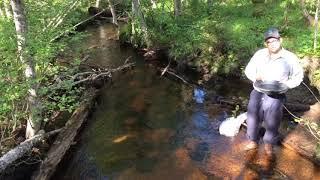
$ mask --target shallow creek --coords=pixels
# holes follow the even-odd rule
[[[59,167],[53,179],[128,179],[132,180],[149,179],[192,179],[196,180],[209,179],[320,179],[320,168],[291,150],[281,147],[275,147],[275,156],[269,157],[264,154],[263,148],[248,153],[241,150],[240,145],[245,138],[243,130],[235,137],[231,138],[219,135],[217,128],[217,123],[232,115],[233,107],[206,101],[203,105],[196,104],[193,98],[193,88],[161,76],[153,65],[145,62],[133,49],[121,48],[118,42],[113,40],[116,36],[116,30],[111,26],[107,24],[88,29],[89,35],[83,43],[88,49],[90,57],[89,62],[98,65],[106,67],[116,67],[122,64],[129,56],[131,62],[135,62],[136,66],[131,70],[118,74],[114,74],[112,83],[107,83],[102,89],[98,101],[98,105],[82,131],[78,140]],[[250,91],[251,86],[239,80],[226,80],[224,83],[213,85],[214,89],[206,90],[217,97],[242,97],[246,99]],[[286,129],[288,125],[284,124],[281,129]]]

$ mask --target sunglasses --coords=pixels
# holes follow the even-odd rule
[[[269,39],[271,40],[267,40],[266,43],[268,44],[276,42],[279,42],[281,40],[277,39]]]

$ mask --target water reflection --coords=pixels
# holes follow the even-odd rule
[[[193,91],[193,99],[195,100],[196,104],[194,110],[194,111],[191,117],[192,125],[192,137],[203,139],[210,138],[210,131],[211,127],[208,113],[205,111],[204,106],[205,97],[206,93],[203,87],[199,86],[196,86]],[[190,156],[192,160],[199,161],[203,161],[207,155],[209,151],[209,145],[207,142],[203,141],[196,144],[193,150],[193,151],[190,152]]]

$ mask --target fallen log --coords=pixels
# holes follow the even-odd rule
[[[58,164],[62,159],[64,155],[67,151],[73,142],[75,137],[76,137],[77,133],[81,126],[86,120],[91,108],[93,105],[97,92],[94,87],[86,92],[82,99],[84,99],[79,108],[75,110],[73,114],[59,134],[49,151],[47,157],[41,164],[38,171],[33,174],[32,179],[37,179],[41,180],[48,179],[52,176]],[[101,69],[99,68],[91,72],[82,72],[77,74],[72,77],[74,80],[77,76],[84,75],[89,75],[77,81],[74,81],[73,86],[84,82],[94,83],[98,81],[102,78],[103,79],[112,75],[112,73],[126,69],[134,66],[134,63],[126,63],[114,69]]]
[[[58,135],[55,141],[51,147],[45,160],[41,164],[38,170],[33,175],[31,179],[36,180],[44,180],[48,179],[52,176],[55,171],[56,167],[63,157],[73,142],[81,126],[86,120],[89,114],[90,110],[94,103],[94,98],[96,97],[97,91],[94,89],[90,89],[84,96],[84,100],[79,107],[75,111],[72,116],[68,121],[65,126]]]
[[[82,71],[78,73],[71,76],[72,75],[64,76],[59,76],[61,77],[55,79],[53,84],[49,86],[51,90],[52,89],[63,89],[64,87],[65,81],[72,81],[71,85],[74,86],[81,84],[81,86],[92,87],[92,86],[97,88],[95,89],[100,89],[103,84],[103,80],[107,79],[112,77],[112,73],[119,71],[121,71],[132,67],[135,66],[135,63],[126,63],[116,68],[110,69],[94,65],[88,64],[80,64],[86,67],[90,67],[92,69],[88,71]],[[72,65],[71,63],[65,62],[68,64]]]
[[[2,174],[5,169],[15,161],[20,158],[24,156],[24,154],[30,151],[30,150],[44,139],[56,134],[61,131],[61,129],[57,129],[47,133],[44,133],[43,131],[39,133],[33,137],[23,142],[19,145],[5,154],[0,158],[0,174]]]

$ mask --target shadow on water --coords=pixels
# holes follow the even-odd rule
[[[118,43],[109,39],[115,32],[111,25],[104,25],[98,28],[90,30],[91,35],[84,44],[95,50],[90,52],[90,63],[111,67],[121,65],[127,57],[132,56],[132,61],[136,62],[136,67],[132,70],[113,76],[113,82],[105,86],[98,101],[98,105],[83,131],[77,145],[73,147],[58,169],[54,179],[145,179],[218,179],[222,178],[231,179],[259,179],[263,178],[280,179],[311,179],[317,177],[318,168],[292,151],[278,147],[274,157],[266,158],[263,150],[259,149],[254,152],[243,152],[239,146],[245,138],[245,134],[241,131],[236,137],[230,138],[219,135],[218,128],[221,121],[231,115],[232,107],[220,104],[203,102],[193,98],[195,92],[193,88],[169,80],[160,76],[152,65],[144,63],[143,59],[135,54],[132,49],[120,49]],[[216,84],[213,89],[217,96],[247,96],[249,92],[248,85],[240,81],[226,80],[224,84]],[[298,171],[303,168],[304,172]],[[243,87],[238,86],[243,83]]]

